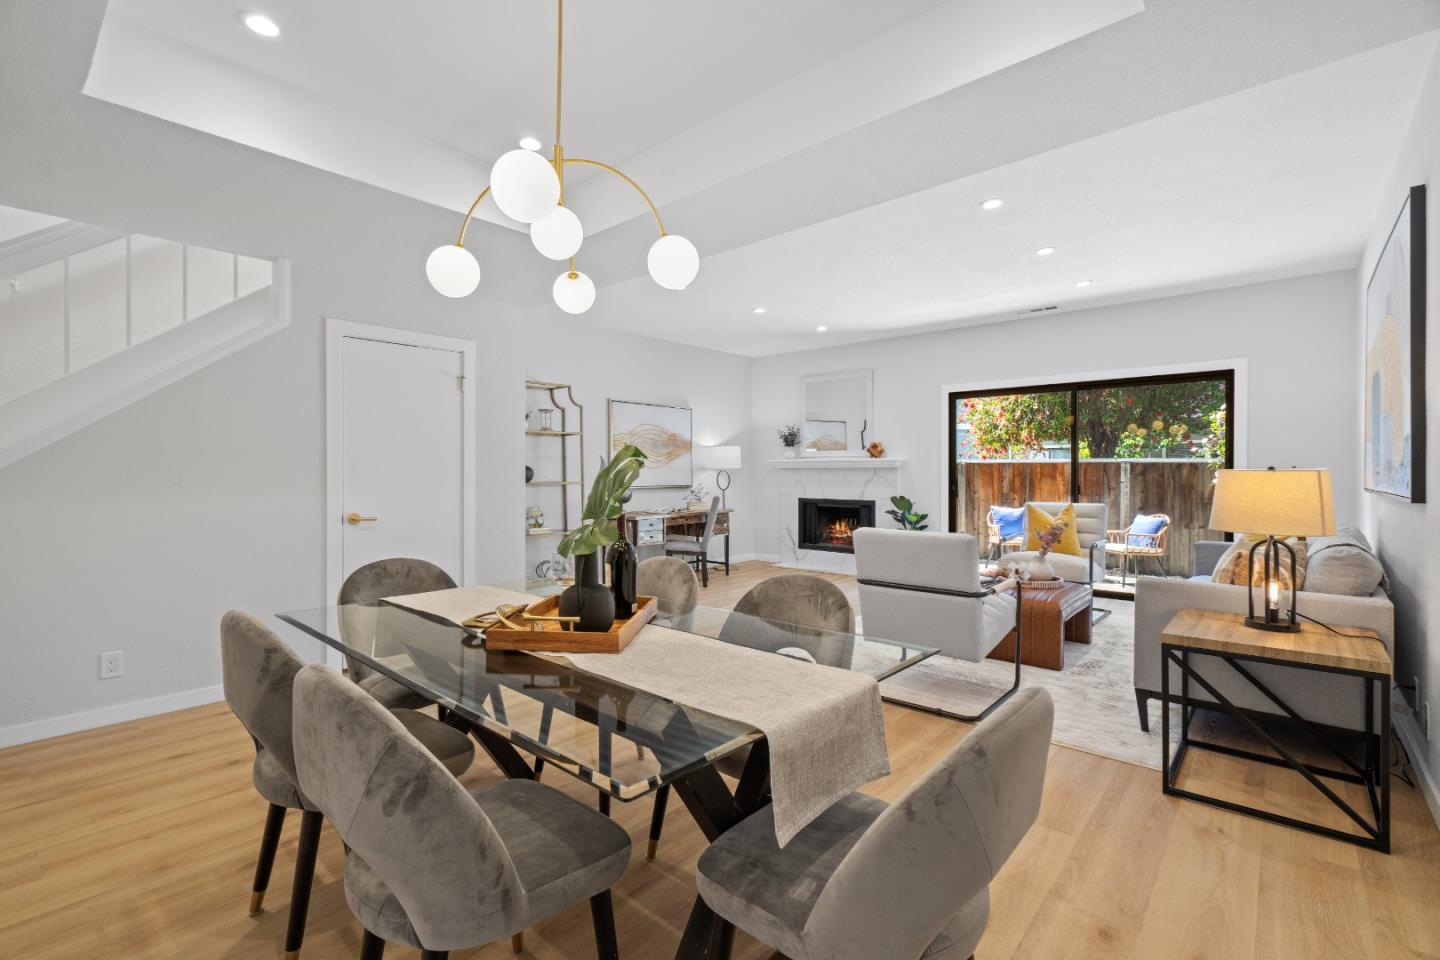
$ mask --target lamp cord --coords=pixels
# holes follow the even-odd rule
[[[1373,640],[1377,638],[1366,635],[1349,633],[1343,632],[1324,622],[1300,612],[1296,610],[1296,615],[1300,618],[1310,622],[1338,636],[1356,639]]]

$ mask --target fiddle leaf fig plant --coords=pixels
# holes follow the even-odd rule
[[[903,530],[924,530],[929,526],[925,522],[928,518],[928,514],[914,511],[914,502],[909,498],[904,496],[892,496],[891,501],[894,508],[886,511],[887,515],[896,521]]]
[[[602,547],[615,543],[619,537],[619,530],[614,521],[623,511],[622,499],[637,479],[647,456],[635,445],[625,445],[597,473],[584,508],[580,525],[563,537],[557,548],[559,554],[567,557],[592,555]]]

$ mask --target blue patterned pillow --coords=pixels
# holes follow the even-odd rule
[[[1023,506],[1013,507],[992,506],[989,511],[993,521],[997,524],[1000,535],[1003,539],[1012,539],[1021,537],[1024,533],[1025,510]]]
[[[1127,545],[1147,548],[1156,546],[1154,535],[1158,534],[1164,529],[1168,522],[1163,516],[1150,516],[1141,514],[1135,517],[1127,531]],[[1143,536],[1134,536],[1138,534]]]

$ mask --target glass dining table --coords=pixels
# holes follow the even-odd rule
[[[555,767],[596,789],[607,812],[611,798],[627,802],[655,792],[661,809],[651,836],[656,840],[664,803],[672,785],[710,841],[769,801],[768,753],[762,732],[745,723],[691,707],[579,669],[561,655],[487,650],[483,634],[440,618],[380,601],[373,605],[342,605],[279,613],[280,620],[341,653],[348,663],[383,675],[437,704],[447,722],[469,731],[506,776],[536,778],[544,768]],[[882,679],[922,661],[937,651],[848,632],[828,632],[701,605],[679,609],[662,605],[654,624]],[[707,956],[727,927],[697,900],[678,956]],[[733,792],[712,765],[723,756],[750,745],[743,776]],[[559,592],[564,586],[548,579],[495,585],[495,589],[541,597]]]

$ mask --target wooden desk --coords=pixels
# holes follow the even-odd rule
[[[617,521],[626,537],[638,547],[662,542],[666,537],[673,536],[698,538],[702,536],[709,511],[708,505],[672,511],[632,511],[623,513]],[[722,508],[717,514],[713,534],[724,537],[724,556],[723,563],[726,575],[730,574],[730,524],[731,508]],[[658,520],[662,521],[658,540],[641,538],[641,520]]]
[[[1337,625],[1330,629],[1304,622],[1299,632],[1272,632],[1249,627],[1239,615],[1182,608],[1162,631],[1162,792],[1383,852],[1390,853],[1390,715],[1391,659],[1378,634],[1364,628]],[[1205,795],[1176,786],[1182,762],[1189,746],[1295,770],[1364,832],[1358,834]],[[1365,689],[1363,759],[1353,759],[1245,668],[1247,663],[1263,663],[1357,677]],[[1291,718],[1313,742],[1340,761],[1342,769],[1329,769],[1302,762],[1190,666],[1194,655],[1221,659]],[[1192,681],[1274,752],[1262,754],[1195,739],[1190,733],[1190,721],[1197,706],[1190,693]],[[1364,786],[1371,816],[1368,820],[1323,782],[1322,778]],[[1179,741],[1172,762],[1169,719],[1171,666],[1180,669],[1181,691],[1175,699],[1181,712]],[[1380,703],[1378,733],[1375,729],[1375,701]]]

